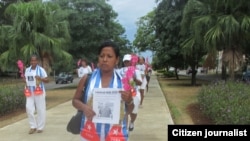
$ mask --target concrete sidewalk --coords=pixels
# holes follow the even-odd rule
[[[143,108],[140,108],[135,125],[134,131],[130,132],[130,137],[129,141],[167,141],[167,128],[168,124],[174,124],[172,119],[167,105],[165,99],[158,82],[155,75],[152,75],[149,85],[149,92],[145,94],[143,105]],[[29,127],[27,118],[19,121],[10,125],[0,128],[0,135],[1,141],[62,141],[80,141],[79,135],[74,135],[66,131],[66,126],[68,121],[76,111],[71,104],[71,100],[67,102],[59,105],[51,109],[47,110],[47,120],[45,129],[43,133],[37,133],[30,135],[28,133]]]

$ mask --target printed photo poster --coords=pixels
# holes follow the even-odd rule
[[[120,114],[121,98],[121,94],[118,92],[122,89],[112,88],[95,88],[93,91],[93,110],[94,110],[96,114],[93,118],[93,122],[98,123],[119,124]]]

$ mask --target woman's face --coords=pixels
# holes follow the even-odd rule
[[[127,60],[124,61],[124,66],[126,67],[131,66],[131,62]]]
[[[82,61],[81,64],[84,68],[86,66],[86,62],[84,61]]]
[[[139,64],[143,64],[144,63],[144,59],[143,58],[139,58]]]
[[[117,57],[112,47],[104,47],[101,51],[98,58],[98,64],[99,68],[103,71],[113,71],[114,67],[115,68],[119,61],[119,57]]]
[[[38,61],[36,57],[31,57],[30,63],[32,67],[32,68],[36,67],[36,66],[38,63]]]

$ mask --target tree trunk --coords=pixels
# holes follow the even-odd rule
[[[192,65],[191,67],[192,71],[191,84],[193,86],[197,85],[196,84],[196,74],[197,72],[195,66],[196,65]]]
[[[222,72],[221,76],[222,80],[226,80],[227,78],[226,67],[225,62],[223,62],[222,67]]]
[[[239,50],[235,50],[236,47],[231,47],[233,48],[229,48],[224,50],[223,51],[222,59],[223,65],[225,68],[225,70],[227,66],[229,70],[229,75],[231,80],[234,80],[235,78],[235,71],[240,68],[241,68],[243,57],[242,52]]]
[[[52,71],[51,72],[51,68],[49,62],[50,62],[48,58],[43,58],[42,65],[46,72],[48,76],[49,76]]]
[[[230,79],[233,80],[234,80],[235,76],[234,69],[235,71],[235,48],[232,48],[232,62],[231,60],[229,64],[230,68],[229,71],[230,69]]]
[[[176,68],[175,67],[175,71],[176,79],[179,80],[178,72]]]

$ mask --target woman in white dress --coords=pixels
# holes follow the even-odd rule
[[[88,65],[87,64],[87,60],[83,59],[81,59],[81,66],[78,70],[78,77],[80,78],[86,74],[92,73],[92,70],[90,66]]]
[[[46,120],[46,94],[45,87],[44,83],[48,83],[49,81],[47,74],[45,70],[45,69],[38,65],[39,61],[39,59],[37,55],[32,55],[30,59],[30,65],[25,71],[25,80],[27,89],[29,93],[27,94],[26,95],[26,111],[28,118],[30,129],[28,133],[31,134],[35,133],[37,131],[38,133],[42,133],[44,129]],[[41,90],[39,91],[38,92],[36,88],[40,88]],[[36,117],[35,113],[36,111],[37,115]]]
[[[147,71],[145,63],[145,59],[144,57],[140,57],[137,66],[136,64],[136,68],[141,72],[142,79],[142,83],[140,87],[140,92],[141,96],[140,107],[142,107],[144,96],[145,88],[146,90],[147,81],[146,77]]]
[[[141,97],[139,89],[141,84],[142,84],[142,80],[141,76],[140,71],[135,68],[134,75],[133,74],[134,79],[133,79],[135,83],[135,89],[136,95],[133,96],[134,106],[134,108],[131,114],[130,115],[129,131],[133,131],[134,127],[134,123],[137,117],[139,107],[140,103]],[[124,67],[123,67],[118,70],[117,70],[122,77],[125,77],[126,73],[126,72],[131,65],[132,67],[132,60],[131,62],[132,56],[133,55],[127,54],[125,56],[124,54],[123,61]]]

